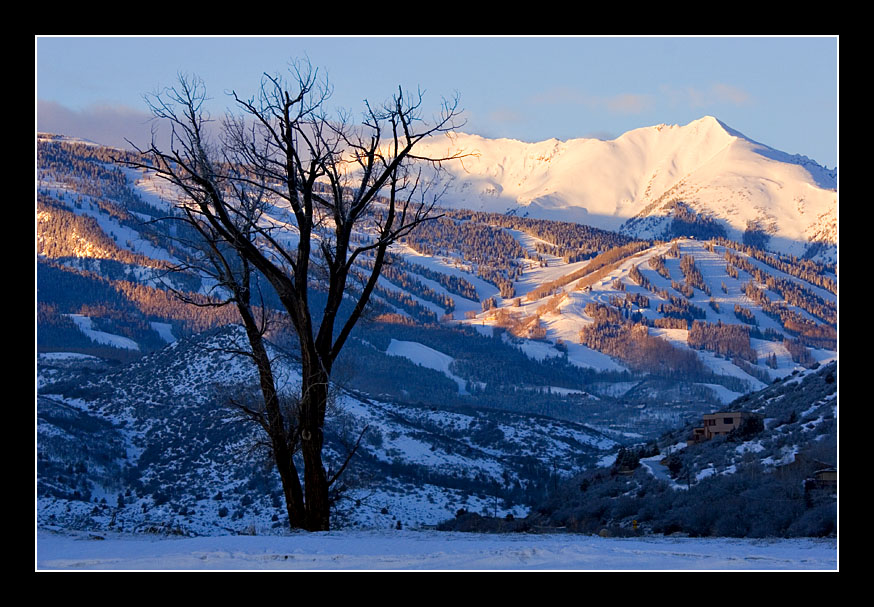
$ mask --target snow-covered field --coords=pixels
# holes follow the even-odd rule
[[[617,538],[564,534],[476,534],[423,531],[338,531],[318,533],[298,533],[279,536],[220,536],[172,539],[156,537],[37,532],[35,570],[154,570],[173,571],[196,570],[438,570],[467,571],[502,570],[603,571],[654,570],[662,571],[773,570],[838,571],[837,541],[833,539],[761,540],[733,539],[701,539],[666,537]]]

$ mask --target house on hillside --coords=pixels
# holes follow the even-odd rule
[[[815,504],[829,503],[836,499],[838,479],[837,467],[832,463],[800,453],[796,453],[792,462],[788,463],[776,468],[775,473],[782,478],[794,482],[800,482],[803,487],[805,501],[809,506]]]
[[[709,440],[715,436],[726,435],[739,428],[744,421],[755,418],[760,419],[758,415],[753,413],[738,411],[730,411],[705,414],[702,417],[702,423],[700,427],[693,428],[692,435],[687,441],[689,445]]]
[[[836,491],[837,485],[837,468],[833,467],[828,467],[815,471],[813,476],[812,481],[816,487],[825,490],[829,490]]]
[[[775,471],[781,478],[789,478],[804,479],[805,487],[813,489],[835,492],[837,487],[837,469],[834,463],[820,460],[797,452],[794,456],[793,461],[778,467]]]

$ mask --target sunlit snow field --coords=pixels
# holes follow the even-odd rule
[[[541,571],[668,570],[695,571],[735,570],[775,570],[836,571],[838,567],[837,541],[832,539],[759,540],[739,539],[702,539],[666,537],[618,538],[563,534],[480,534],[396,530],[388,531],[341,531],[273,536],[219,536],[172,539],[154,537],[38,532],[36,540],[36,570],[153,570],[174,571],[199,570],[447,570],[458,571],[533,570]]]

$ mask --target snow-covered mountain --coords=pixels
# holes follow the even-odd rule
[[[375,316],[391,317],[388,325],[362,326],[352,359],[360,371],[358,390],[411,400],[426,383],[428,398],[444,403],[449,399],[471,400],[517,411],[547,413],[578,422],[583,409],[572,403],[544,404],[546,399],[522,399],[515,393],[519,388],[584,401],[586,419],[615,423],[620,408],[658,403],[694,402],[696,407],[726,402],[803,366],[836,358],[837,267],[776,256],[725,238],[710,239],[711,223],[697,222],[687,205],[676,203],[672,223],[682,235],[699,235],[665,242],[641,241],[578,224],[447,209],[446,216],[423,225],[395,248],[374,296]],[[166,293],[167,280],[177,289],[209,294],[211,285],[199,276],[163,275],[158,263],[184,252],[165,233],[144,233],[145,228],[165,227],[166,203],[157,196],[154,181],[112,164],[108,151],[51,136],[40,137],[40,186],[37,206],[39,345],[42,351],[75,351],[129,361],[186,335],[236,320],[187,306]],[[643,358],[631,344],[659,349],[662,343],[672,348]],[[705,138],[739,139],[720,126]],[[387,359],[404,359],[417,368],[415,375]],[[670,386],[651,383],[648,373],[670,381]],[[719,125],[705,119],[699,127]],[[645,139],[648,133],[627,134]]]
[[[814,243],[822,243],[833,249],[837,242],[837,169],[829,170],[807,158],[788,154],[754,141],[709,115],[683,126],[665,124],[632,130],[609,142],[596,139],[550,140],[533,143],[463,134],[422,142],[420,150],[437,155],[460,151],[467,154],[462,161],[444,164],[451,181],[442,203],[447,206],[581,223],[641,238],[664,238],[676,211],[677,203],[721,229],[726,237],[740,241],[748,233],[768,236],[771,250],[801,256]]]

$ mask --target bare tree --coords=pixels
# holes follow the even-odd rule
[[[246,343],[225,346],[220,351],[246,357],[252,361],[258,373],[259,397],[250,392],[251,386],[239,386],[229,392],[216,393],[244,419],[265,431],[266,440],[257,442],[256,447],[266,447],[281,479],[289,521],[293,527],[302,527],[304,520],[303,491],[293,458],[299,446],[297,399],[292,395],[281,394],[275,378],[273,360],[267,350],[267,335],[283,325],[281,317],[266,302],[259,275],[237,247],[231,245],[192,207],[177,200],[177,213],[154,220],[158,222],[174,222],[174,229],[161,233],[162,238],[172,240],[178,261],[164,263],[164,269],[171,275],[177,273],[194,273],[207,283],[208,297],[196,296],[172,286],[172,281],[164,281],[164,286],[183,302],[200,307],[234,306],[246,336]],[[265,193],[248,191],[239,201],[238,208],[251,210],[263,206],[263,201],[257,199]],[[254,242],[257,235],[243,214],[238,226],[240,236]],[[149,166],[138,162],[123,161],[140,167]],[[235,194],[243,194],[244,188]]]
[[[346,113],[331,119],[325,111],[331,88],[308,63],[294,63],[289,82],[278,76],[264,75],[258,95],[248,99],[230,93],[240,113],[225,117],[216,136],[209,131],[205,89],[201,80],[181,76],[178,85],[147,98],[155,118],[169,125],[169,143],[139,150],[145,160],[136,166],[151,169],[175,186],[180,195],[174,203],[197,229],[213,253],[217,268],[228,267],[223,277],[238,307],[260,375],[265,412],[257,419],[267,433],[284,488],[291,526],[311,530],[330,528],[329,486],[338,476],[328,477],[322,459],[325,419],[331,374],[339,354],[368,303],[383,266],[388,247],[434,216],[436,197],[429,190],[422,162],[439,169],[440,163],[460,157],[457,153],[434,159],[414,154],[422,139],[458,128],[458,100],[444,101],[432,123],[423,122],[421,92],[411,97],[400,91],[378,110],[365,101],[363,122],[354,126]],[[252,314],[249,278],[253,272],[266,279],[287,314],[299,345],[302,378],[299,397],[291,415],[279,405],[263,340],[264,332]],[[303,465],[303,485],[291,455],[299,448]]]

